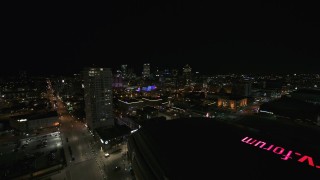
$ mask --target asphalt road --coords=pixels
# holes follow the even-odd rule
[[[127,150],[125,142],[117,147],[122,150],[114,153],[110,152],[110,156],[107,158],[103,155],[107,152],[103,152],[99,142],[95,141],[93,136],[88,130],[84,123],[78,121],[68,113],[64,104],[59,97],[51,97],[51,101],[56,100],[56,109],[60,117],[60,133],[65,154],[67,163],[67,167],[61,171],[61,172],[50,177],[53,180],[58,179],[56,180],[65,179],[70,180],[75,179],[79,180],[84,179],[123,179],[128,180],[132,178],[129,172],[129,167],[127,159],[125,154]],[[52,89],[48,91],[53,93]],[[115,168],[116,166],[121,167],[116,169]]]
[[[67,163],[67,167],[60,173],[51,177],[51,179],[104,179],[105,175],[101,168],[97,162],[97,149],[93,151],[93,145],[94,139],[88,131],[84,124],[78,121],[67,113],[64,105],[61,100],[57,98],[58,113],[61,121],[60,132],[62,140],[62,144],[64,149]]]

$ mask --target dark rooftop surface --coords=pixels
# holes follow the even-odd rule
[[[120,102],[123,101],[121,102],[131,103],[142,102],[142,101],[137,99],[131,98],[123,98],[125,99],[121,99]]]
[[[273,108],[291,110],[295,110],[305,112],[320,112],[320,106],[315,105],[310,103],[299,100],[297,100],[293,98],[286,97],[282,97],[282,98],[262,104],[261,107],[262,108]]]
[[[121,137],[121,136],[130,134],[130,130],[131,131],[127,126],[118,126],[118,125],[113,128],[108,128],[100,127],[102,128],[97,128],[96,131],[99,135],[104,141],[107,140],[113,139],[114,138]]]
[[[155,111],[159,111],[157,109],[151,106],[146,106],[141,109],[143,113],[150,113]]]
[[[292,93],[303,93],[310,94],[319,95],[320,97],[320,90],[318,89],[300,89]]]
[[[229,123],[218,120],[203,118],[198,118],[180,119],[168,121],[154,121],[146,124],[133,135],[134,141],[146,164],[158,164],[164,172],[166,178],[171,179],[250,179],[258,180],[261,179],[314,179],[320,179],[320,132],[318,128],[313,128],[301,127],[296,124],[289,124],[285,122],[254,117],[246,118],[245,117],[238,122]],[[247,137],[257,141],[251,144],[241,141]],[[254,144],[259,141],[263,141],[267,144],[262,148]],[[282,158],[291,151],[291,158],[287,160],[282,160]],[[311,156],[312,160],[306,158]],[[314,166],[319,165],[318,169]],[[270,146],[271,150],[267,150]]]
[[[220,98],[223,99],[234,100],[238,101],[239,100],[245,99],[247,97],[241,96],[240,96],[232,94],[222,94]]]
[[[38,112],[27,114],[22,115],[12,116],[12,119],[18,120],[21,119],[33,120],[52,117],[57,117],[58,115],[56,111],[50,111],[48,112]]]

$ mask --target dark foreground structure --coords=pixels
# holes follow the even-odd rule
[[[320,135],[319,130],[314,128],[260,117],[254,118],[244,118],[232,123],[213,119],[199,118],[180,119],[168,121],[156,121],[147,123],[140,129],[131,135],[128,142],[128,152],[135,178],[141,180],[192,179],[278,179],[282,178],[289,179],[320,179]]]

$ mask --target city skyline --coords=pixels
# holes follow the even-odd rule
[[[317,4],[298,2],[247,2],[211,1],[207,2],[174,0],[169,2],[140,0],[118,1],[111,0],[98,5],[76,3],[50,4],[26,2],[3,6],[2,36],[1,41],[3,45],[0,72],[0,179],[50,179],[54,180],[69,179],[137,179],[141,180],[160,179],[212,179],[216,177],[248,179],[270,179],[276,177],[291,179],[320,179],[320,157],[319,150],[320,120],[320,73],[318,63],[320,59],[320,13]]]
[[[112,3],[106,8],[84,8],[85,12],[66,8],[57,14],[54,9],[39,10],[27,5],[28,11],[23,8],[16,8],[10,13],[15,13],[15,16],[10,16],[4,23],[6,35],[3,41],[5,45],[4,54],[5,65],[1,66],[1,74],[11,74],[23,70],[36,74],[71,74],[79,72],[85,67],[89,67],[94,64],[100,67],[119,69],[121,64],[127,64],[141,73],[143,63],[150,63],[153,68],[157,66],[162,70],[166,67],[179,68],[187,63],[195,70],[207,74],[232,73],[314,73],[318,72],[316,64],[320,57],[319,50],[319,20],[314,6],[304,4],[260,3],[240,3],[236,4],[216,3],[189,3],[175,2],[158,4],[150,2],[139,1],[123,3]],[[35,15],[39,12],[41,16]]]
[[[76,75],[83,74],[81,73],[84,69],[91,68],[106,68],[111,69],[113,75],[116,76],[120,71],[122,75],[122,66],[126,65],[126,73],[128,73],[128,70],[136,76],[139,77],[143,77],[143,67],[146,63],[138,64],[134,64],[126,63],[128,64],[122,64],[118,66],[112,66],[114,67],[106,66],[99,66],[95,64],[90,65],[77,68],[72,70],[64,71],[51,71],[49,70],[43,71],[43,69],[39,70],[31,70],[26,68],[22,69],[16,69],[16,71],[9,71],[11,72],[1,71],[0,74],[1,78],[14,77],[18,77],[22,76],[31,77],[29,76],[35,77],[39,76],[40,77],[63,76],[70,77]],[[148,63],[150,66],[150,77],[154,76],[158,73],[163,73],[168,72],[173,73],[173,70],[177,72],[179,76],[183,76],[184,72],[184,66],[188,65],[193,69],[191,74],[197,74],[206,76],[227,75],[247,75],[252,76],[275,75],[283,76],[288,75],[307,75],[305,74],[314,75],[319,75],[318,71],[302,71],[304,70],[279,71],[279,72],[271,70],[257,71],[223,71],[219,70],[210,72],[211,71],[203,71],[204,69],[199,68],[195,68],[189,64],[169,66],[163,67],[165,66],[158,66],[155,64]]]

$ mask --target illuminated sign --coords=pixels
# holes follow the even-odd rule
[[[281,159],[284,160],[294,159],[298,159],[297,161],[301,163],[307,162],[309,166],[314,167],[320,169],[320,165],[315,165],[314,161],[312,157],[307,155],[302,155],[302,154],[298,152],[294,152],[293,150],[289,150],[287,151],[282,147],[277,146],[273,144],[268,144],[265,142],[248,137],[246,137],[241,140],[242,142],[259,148],[267,151],[271,151],[276,154],[282,156]]]
[[[136,91],[140,92],[142,90],[143,91],[147,91],[148,92],[156,89],[157,87],[155,85],[149,86],[148,86],[140,88],[139,86]]]

